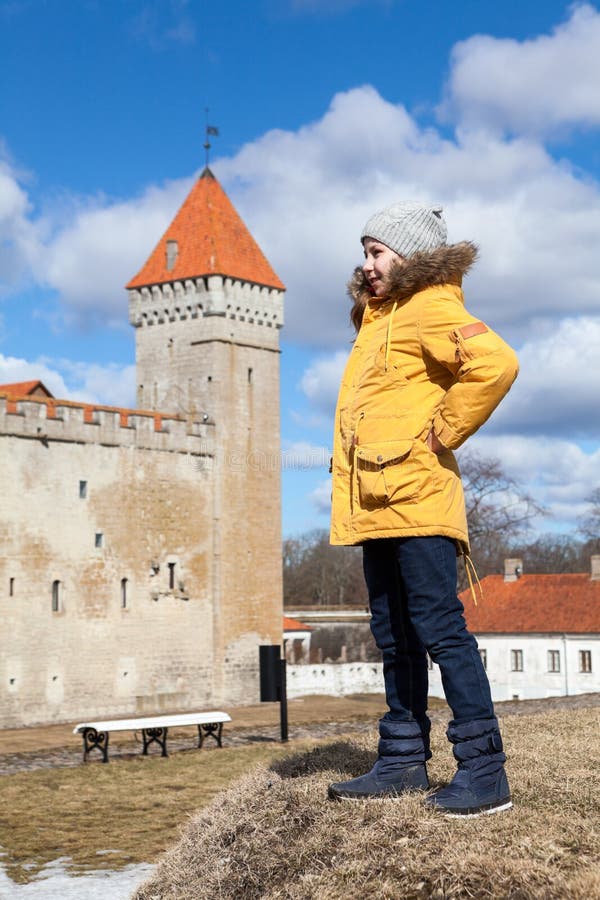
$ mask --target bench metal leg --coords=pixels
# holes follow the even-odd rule
[[[152,728],[142,729],[143,745],[143,755],[147,755],[149,745],[154,742],[158,743],[162,750],[162,757],[168,757],[167,748],[168,727],[158,727],[156,728]]]
[[[212,736],[216,741],[219,747],[222,747],[222,731],[223,723],[207,723],[207,724],[198,724],[198,747],[202,748],[205,736]]]
[[[82,733],[83,741],[83,761],[87,763],[87,757],[91,750],[97,749],[103,754],[102,763],[108,763],[109,732],[99,732],[93,728],[85,728]]]

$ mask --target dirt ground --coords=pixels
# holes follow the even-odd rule
[[[289,737],[300,737],[307,733],[316,736],[322,732],[323,736],[344,724],[362,722],[368,727],[385,712],[385,701],[382,694],[359,694],[342,697],[313,695],[288,701]],[[44,757],[46,751],[68,750],[81,756],[82,738],[72,733],[76,722],[0,730],[0,771],[7,772],[3,764],[12,756]],[[279,704],[266,703],[249,706],[226,707],[233,721],[224,729],[224,741],[228,741],[236,735],[245,742],[251,738],[254,731],[257,739],[278,739],[280,715]],[[584,694],[570,697],[554,697],[536,700],[500,702],[495,705],[499,716],[506,714],[524,714],[562,708],[578,708],[600,706],[600,694]],[[452,716],[444,701],[430,697],[429,710],[433,720],[448,719]],[[110,744],[112,752],[121,746],[135,749],[132,733],[127,732],[111,736]],[[172,729],[169,736],[172,751],[178,749],[173,740],[181,739],[189,744],[192,739],[192,731]],[[305,726],[323,726],[309,729]]]

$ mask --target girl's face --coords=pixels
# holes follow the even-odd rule
[[[393,264],[399,262],[404,264],[404,258],[382,243],[366,236],[363,242],[365,262],[362,268],[374,296],[381,297],[386,293],[385,278]]]

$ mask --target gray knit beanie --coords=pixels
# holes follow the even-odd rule
[[[396,203],[372,215],[367,222],[361,234],[361,243],[367,236],[382,243],[406,259],[417,252],[428,252],[446,244],[447,228],[440,206],[427,206],[420,203],[408,201]]]

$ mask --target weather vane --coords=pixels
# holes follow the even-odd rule
[[[206,167],[209,168],[209,152],[211,148],[211,144],[209,140],[210,136],[219,136],[219,131],[217,127],[212,125],[208,125],[208,115],[209,109],[205,108],[206,123],[205,126],[205,141],[203,145],[205,150],[206,158]]]

